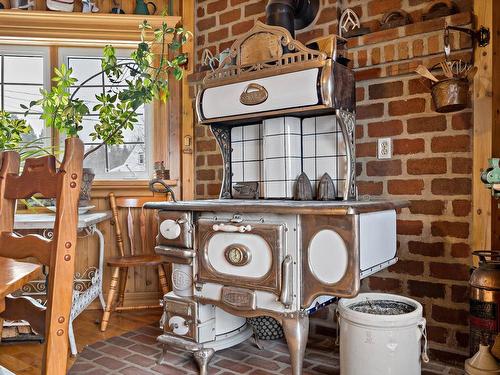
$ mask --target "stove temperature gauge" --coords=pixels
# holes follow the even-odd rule
[[[250,250],[245,246],[241,244],[231,245],[227,247],[224,251],[224,255],[226,260],[232,265],[237,266],[243,266],[249,263],[251,256]]]

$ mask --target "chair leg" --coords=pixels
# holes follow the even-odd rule
[[[120,267],[113,268],[110,286],[106,306],[102,319],[100,328],[103,333],[106,330],[111,313],[114,309],[114,299],[119,281],[120,271]]]
[[[2,336],[3,326],[4,320],[0,318],[0,343],[2,340]]]
[[[128,274],[128,268],[121,268],[120,271],[120,279],[118,293],[118,300],[116,304],[116,306],[123,306],[124,301],[124,297],[126,286]]]
[[[159,280],[162,291],[164,295],[168,293],[169,289],[165,271],[163,265],[159,264],[158,267]]]

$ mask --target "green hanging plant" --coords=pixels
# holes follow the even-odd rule
[[[103,48],[102,70],[80,82],[72,76],[73,71],[64,64],[54,69],[53,86],[50,90],[41,89],[41,99],[33,101],[28,106],[21,105],[26,115],[30,114],[34,107],[41,108],[42,113],[41,117],[44,121],[46,126],[52,128],[69,137],[77,136],[83,128],[83,118],[92,111],[78,95],[79,91],[94,78],[104,74],[112,83],[125,86],[120,88],[110,87],[102,94],[94,96],[98,103],[91,109],[99,113],[99,120],[90,133],[91,140],[100,143],[86,152],[85,158],[105,145],[116,145],[124,143],[124,130],[133,130],[138,121],[138,108],[155,100],[167,101],[170,95],[169,80],[172,75],[177,81],[183,78],[184,71],[183,67],[187,62],[187,56],[179,50],[193,34],[180,27],[169,27],[165,21],[159,28],[154,29],[146,20],[140,24],[141,40],[128,59],[124,61],[117,58],[115,48],[110,45]],[[17,149],[23,147],[22,136],[30,132],[31,128],[25,119],[18,119],[5,112],[0,112],[0,150]],[[77,87],[70,93],[72,87]]]

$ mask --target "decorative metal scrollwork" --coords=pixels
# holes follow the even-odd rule
[[[217,125],[212,125],[211,128],[212,132],[214,135],[220,148],[223,160],[223,174],[222,185],[220,195],[220,199],[228,199],[232,198],[231,189],[231,132],[230,127]]]
[[[361,27],[359,17],[352,9],[348,8],[342,12],[339,22],[339,28],[338,35],[342,37],[347,32],[356,28],[360,28]]]
[[[354,142],[355,134],[354,136],[355,126],[355,115],[350,112],[342,110],[337,110],[336,113],[340,123],[345,145],[346,145],[347,167],[347,174],[343,200],[354,199],[356,196],[356,182],[355,184],[356,167],[355,146]]]
[[[255,72],[266,71],[277,71],[281,70],[285,67],[306,64],[319,65],[323,64],[327,57],[325,53],[308,48],[298,41],[293,39],[290,33],[285,29],[281,27],[267,25],[259,21],[257,21],[252,29],[244,35],[236,40],[231,47],[229,53],[230,58],[227,58],[220,62],[219,67],[205,77],[204,84],[214,84],[223,80],[239,78],[250,75]],[[263,55],[261,51],[266,51]]]
[[[53,238],[54,232],[53,234],[53,229],[44,229],[42,233],[42,236],[47,239],[51,240]]]

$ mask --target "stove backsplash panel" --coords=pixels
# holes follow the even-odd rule
[[[317,189],[319,181],[324,173],[328,173],[332,179],[336,188],[338,197],[342,197],[347,173],[347,160],[345,144],[343,138],[341,129],[335,115],[303,119],[302,128],[303,170],[307,175],[313,185],[313,194]]]
[[[261,183],[261,165],[263,160],[262,155],[262,128],[261,124],[236,127],[231,129],[231,142],[232,150],[231,157],[232,163],[233,183],[238,182],[257,182]]]
[[[282,117],[266,120],[258,124],[232,127],[231,132],[231,156],[232,186],[245,182],[259,182],[259,198],[293,198],[295,182],[301,173],[305,172],[311,181],[315,195],[320,178],[327,172],[333,180],[337,190],[337,196],[342,198],[347,169],[347,158],[342,133],[335,115],[301,119],[296,117]]]
[[[264,198],[293,198],[295,182],[302,170],[301,159],[302,154],[301,149],[301,119],[294,117],[282,117],[263,121],[262,126],[264,135],[263,138],[263,156],[264,160],[263,167],[263,177],[262,186],[264,194]]]

